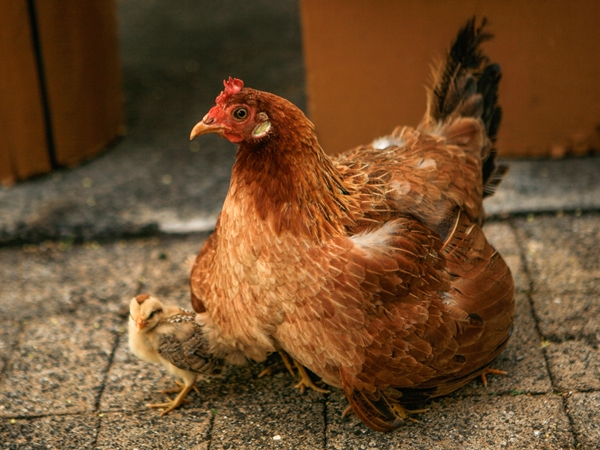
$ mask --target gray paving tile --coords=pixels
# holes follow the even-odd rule
[[[151,239],[143,239],[134,241],[122,241],[106,244],[91,243],[74,246],[68,251],[64,267],[64,283],[75,286],[83,304],[95,302],[94,303],[106,306],[111,310],[122,307],[122,301],[136,294],[143,270],[147,254],[155,241]]]
[[[325,395],[310,389],[302,394],[299,389],[294,387],[300,379],[293,378],[280,362],[279,354],[272,354],[265,363],[238,367],[229,367],[223,376],[223,382],[230,387],[230,391],[223,400],[226,404],[231,406],[239,404],[250,405],[277,404],[302,404],[321,403],[325,401]],[[276,371],[270,376],[258,377],[261,371],[267,367],[274,367]]]
[[[577,217],[573,216],[555,217],[536,217],[531,221],[520,219],[514,222],[518,232],[524,245],[524,252],[530,273],[533,278],[535,291],[556,293],[571,292],[597,292],[600,288],[600,216],[593,214]]]
[[[298,449],[318,449],[324,446],[325,417],[324,412],[324,404],[315,404],[257,405],[234,407],[225,407],[216,411],[212,433],[211,449],[246,449],[269,448]]]
[[[53,413],[68,413],[92,411],[95,407],[112,351],[114,339],[113,325],[111,317],[59,316],[52,316],[41,319],[32,319],[25,324],[21,336],[21,340],[15,348],[0,386],[0,417],[14,417]]]
[[[385,434],[373,432],[361,423],[354,414],[342,420],[341,413],[346,405],[336,402],[328,403],[327,449],[444,449],[493,449],[502,448],[525,449],[565,449],[574,448],[574,439],[569,431],[569,421],[563,409],[562,398],[552,395],[531,396],[520,395],[515,396],[448,398],[431,402],[428,411],[417,416],[418,423],[408,422],[397,430]]]
[[[572,419],[575,430],[577,440],[582,448],[600,448],[600,422],[598,419],[600,416],[600,392],[592,392],[590,393],[575,393],[567,399],[568,413]]]
[[[20,265],[22,258],[22,253],[20,248],[0,248],[0,280],[3,280],[0,284],[0,318],[17,320],[12,314],[19,309],[12,305],[20,303],[22,297],[22,287]]]
[[[584,341],[567,341],[562,343],[546,342],[545,352],[547,356],[549,368],[556,388],[562,391],[591,390],[600,390],[600,350],[597,344]]]
[[[62,266],[65,260],[65,256],[61,251],[50,250],[44,245],[30,248],[26,251],[14,249],[0,249],[0,273],[3,281],[0,285],[0,317],[10,318],[16,320],[39,316],[51,315],[63,310],[72,308],[75,303],[72,286],[65,286],[63,282]]]
[[[10,419],[0,418],[0,445],[2,449],[27,450],[50,449],[74,449],[78,450],[92,447],[97,435],[97,426],[98,418],[92,415],[58,415],[38,418],[24,419]]]
[[[10,320],[2,320],[0,323],[0,381],[12,352],[18,340],[21,328],[21,324],[18,322]]]
[[[544,336],[561,340],[589,336],[597,336],[600,340],[600,292],[594,292],[549,292],[534,292],[532,298],[538,320],[540,331]]]
[[[100,450],[165,449],[204,450],[209,448],[209,438],[208,434],[210,429],[211,415],[203,411],[189,410],[184,413],[175,411],[164,417],[157,416],[155,411],[151,411],[131,413],[100,413],[101,420],[95,449]]]
[[[93,305],[107,312],[115,311],[122,307],[121,298],[136,294],[150,240],[140,240],[132,243],[122,242],[103,245],[92,243],[73,246],[63,243],[48,242],[37,246],[25,246],[25,250],[4,249],[0,250],[0,271],[7,282],[0,285],[0,315],[17,320],[51,315],[64,312],[71,312],[83,305]]]
[[[141,292],[154,294],[165,302],[176,304],[187,309],[191,309],[190,299],[189,278],[191,269],[196,256],[207,235],[191,235],[193,236],[163,238],[157,241],[150,249],[145,261],[145,267],[142,280]]]
[[[508,221],[501,222],[488,222],[485,224],[483,229],[488,240],[503,256],[508,255],[520,255],[520,250],[516,235],[514,230]]]

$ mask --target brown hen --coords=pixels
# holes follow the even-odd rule
[[[264,360],[270,352],[282,350],[330,384],[343,389],[355,413],[373,430],[385,431],[398,427],[406,415],[405,408],[453,391],[484,373],[504,347],[511,333],[514,307],[514,282],[505,261],[487,241],[481,229],[484,219],[482,199],[493,192],[506,169],[495,165],[495,139],[501,115],[496,98],[501,69],[481,53],[480,44],[491,37],[473,18],[461,29],[444,62],[436,72],[424,119],[417,128],[401,127],[385,137],[330,160],[320,147],[311,122],[291,103],[275,95],[243,87],[243,81],[229,78],[215,105],[194,128],[190,138],[213,132],[239,145],[226,200],[215,229],[199,253],[191,274],[192,303],[196,312],[208,312],[204,332],[215,354],[233,361]]]

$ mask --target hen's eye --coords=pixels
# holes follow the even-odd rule
[[[243,108],[237,108],[237,109],[233,111],[233,117],[237,120],[243,120],[248,117],[248,113],[247,109]]]

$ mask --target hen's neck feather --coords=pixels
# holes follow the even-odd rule
[[[276,97],[284,103],[271,110],[269,115],[272,125],[271,134],[264,139],[257,141],[245,141],[240,144],[233,169],[230,191],[228,195],[252,202],[260,220],[268,221],[271,229],[279,234],[286,231],[321,242],[332,236],[345,232],[345,228],[352,226],[353,220],[349,211],[351,199],[344,186],[343,180],[330,159],[321,148],[314,133],[312,124],[296,107],[290,108],[291,103]]]

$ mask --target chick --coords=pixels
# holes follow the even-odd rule
[[[158,299],[147,294],[142,294],[133,298],[130,303],[129,336],[129,345],[132,352],[142,360],[162,365],[172,374],[182,379],[183,383],[176,388],[162,393],[178,392],[177,398],[168,402],[147,405],[152,408],[166,408],[160,416],[167,414],[180,406],[189,392],[194,386],[199,374],[207,374],[212,372],[222,365],[222,361],[211,357],[203,331],[203,326],[196,321],[196,314],[174,306],[165,306]]]

